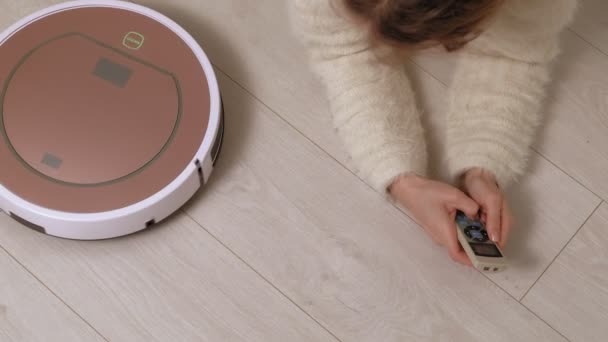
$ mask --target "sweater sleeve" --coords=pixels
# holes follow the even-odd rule
[[[546,87],[550,79],[550,63],[558,55],[560,33],[570,21],[577,4],[577,0],[509,0],[484,34],[464,48],[458,69],[450,87],[450,111],[448,115],[448,166],[455,181],[470,168],[481,167],[494,173],[501,187],[507,187],[525,172],[534,137],[541,120],[542,104],[545,98]]]
[[[402,66],[378,62],[376,53],[371,47],[364,31],[344,17],[341,12],[332,7],[333,0],[292,0],[290,6],[292,24],[296,35],[309,51],[312,68],[320,78],[326,90],[335,128],[364,179],[379,192],[384,193],[396,177],[401,174],[411,172],[421,175],[426,173],[426,150],[420,118],[411,85]]]

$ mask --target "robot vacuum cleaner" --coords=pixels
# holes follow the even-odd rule
[[[52,236],[80,240],[108,239],[135,233],[163,220],[182,207],[208,180],[220,151],[223,135],[223,115],[221,98],[213,68],[204,51],[186,31],[170,19],[148,8],[122,1],[71,1],[42,10],[20,21],[0,34],[0,209],[23,225]]]

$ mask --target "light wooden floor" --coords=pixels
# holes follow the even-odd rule
[[[508,249],[515,265],[506,273],[489,277],[450,262],[445,252],[435,246],[408,217],[361,181],[333,132],[327,106],[320,85],[306,67],[303,49],[292,40],[287,25],[284,0],[171,0],[140,1],[172,17],[192,32],[214,60],[227,108],[227,140],[219,167],[210,185],[174,217],[152,230],[122,239],[100,242],[70,242],[36,234],[0,214],[0,341],[370,341],[604,341],[608,340],[608,173],[608,1],[585,0],[576,22],[564,35],[564,54],[556,67],[555,80],[546,112],[547,125],[535,145],[531,173],[509,194],[519,223]],[[408,70],[420,92],[420,102],[429,114],[426,124],[434,129],[432,146],[439,161],[446,84],[450,81],[454,58],[427,52],[408,63]],[[31,11],[59,1],[31,0],[4,0],[0,18],[2,29]]]

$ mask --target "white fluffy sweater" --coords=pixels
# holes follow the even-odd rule
[[[482,35],[464,48],[457,72],[450,88],[447,147],[449,171],[454,180],[470,167],[482,167],[494,173],[502,187],[506,187],[525,172],[532,142],[541,119],[542,105],[545,95],[545,88],[550,78],[550,64],[559,52],[559,37],[562,30],[569,24],[576,9],[578,0],[507,0],[500,11]],[[379,191],[384,192],[396,177],[403,173],[412,172],[422,175],[427,175],[427,154],[419,113],[410,82],[400,66],[380,62],[371,45],[365,28],[356,24],[339,11],[332,0],[290,0],[290,16],[296,34],[309,50],[313,68],[326,86],[335,125],[348,151],[365,178]]]

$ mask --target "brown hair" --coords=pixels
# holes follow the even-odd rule
[[[347,10],[357,18],[369,25],[374,40],[381,41],[393,46],[411,49],[436,45],[442,45],[450,52],[461,48],[480,34],[482,25],[495,11],[504,0],[343,0]]]

